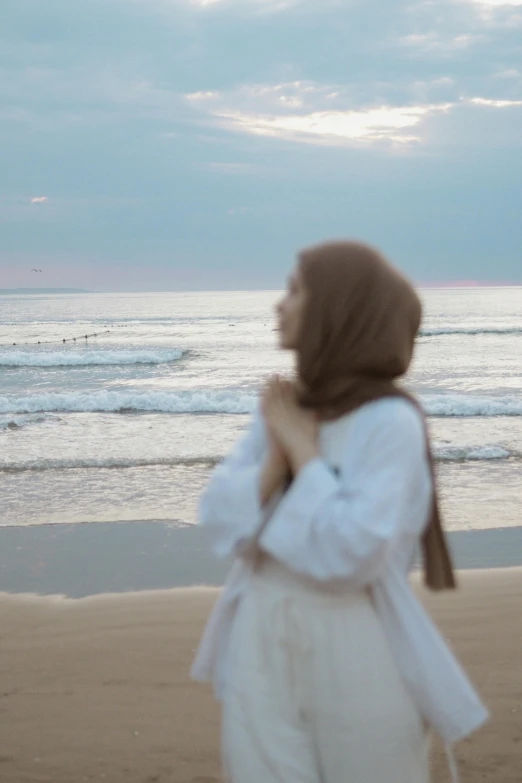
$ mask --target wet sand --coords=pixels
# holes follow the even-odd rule
[[[0,647],[0,780],[9,783],[74,783],[105,780],[110,783],[215,783],[220,780],[218,749],[219,714],[208,688],[189,682],[188,671],[201,629],[218,591],[207,588],[184,588],[171,590],[93,596],[79,600],[4,594],[0,596],[0,624],[3,632]],[[457,595],[421,595],[479,686],[494,715],[489,725],[457,748],[464,783],[520,783],[522,776],[522,668],[519,663],[522,638],[522,568],[469,571],[460,574],[461,589]],[[448,779],[439,746],[434,752],[434,783],[445,783]]]
[[[103,593],[143,591],[199,585],[221,586],[229,566],[211,555],[204,530],[194,525],[162,522],[137,522],[70,524],[38,526],[0,527],[0,592],[33,592],[39,594],[62,594],[76,598]],[[458,569],[496,568],[522,566],[522,527],[450,532],[448,538]]]

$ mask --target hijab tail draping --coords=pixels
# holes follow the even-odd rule
[[[442,523],[437,486],[437,480],[434,460],[426,418],[419,402],[408,393],[404,393],[405,398],[410,400],[423,417],[424,423],[428,462],[432,479],[433,495],[429,520],[421,540],[421,545],[424,574],[424,584],[433,591],[441,591],[447,589],[455,589],[457,585],[453,564]]]
[[[422,549],[425,585],[433,591],[441,591],[447,589],[455,589],[457,585],[450,555],[440,518],[437,499],[434,495],[432,517],[422,537]]]

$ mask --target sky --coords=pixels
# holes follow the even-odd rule
[[[357,238],[377,246],[419,284],[459,281],[522,283],[522,0],[161,0],[0,0],[0,289],[21,286],[80,287],[103,291],[280,288],[300,248],[328,239]]]

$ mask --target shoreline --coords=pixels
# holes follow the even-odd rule
[[[0,527],[0,592],[15,594],[60,595],[76,598],[109,593],[126,593],[200,586],[222,586],[229,569],[229,563],[215,558],[211,553],[203,530],[195,525],[138,521],[132,522],[65,524],[40,526]],[[522,566],[522,527],[449,532],[448,536],[456,567],[460,571],[500,569]]]

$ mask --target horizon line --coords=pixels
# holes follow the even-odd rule
[[[153,289],[84,289],[74,286],[52,286],[44,287],[17,286],[13,287],[0,288],[0,295],[13,295],[22,294],[26,291],[30,291],[34,295],[49,293],[59,295],[63,292],[63,295],[98,294],[113,294],[136,293],[150,294],[157,293],[192,293],[261,292],[281,292],[285,287],[271,288],[258,287],[252,288],[185,288]],[[422,282],[412,281],[416,287],[422,289],[440,289],[489,288],[510,288],[522,287],[522,281],[489,281],[457,280],[455,281]]]

